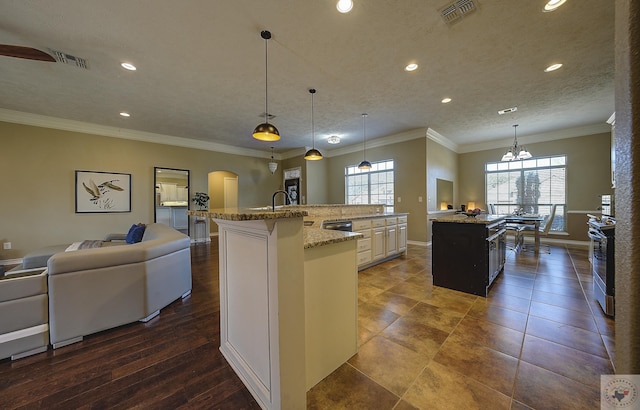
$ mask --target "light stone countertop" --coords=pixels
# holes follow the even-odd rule
[[[432,219],[432,221],[437,222],[461,223],[478,224],[489,224],[500,221],[505,219],[507,216],[503,215],[480,214],[474,217],[463,214],[455,214],[453,215],[445,215]]]
[[[270,219],[293,218],[306,216],[307,212],[303,210],[279,209],[273,211],[261,209],[248,209],[232,208],[230,209],[193,210],[187,210],[187,215],[214,218],[223,220],[234,221],[263,220]]]
[[[230,221],[240,221],[263,220],[303,217],[307,215],[307,212],[302,210],[280,209],[276,209],[276,211],[241,209],[214,209],[212,210],[191,210],[187,211],[187,215],[209,218],[213,218]],[[320,228],[303,227],[303,235],[304,249],[327,245],[356,239],[363,235],[359,233],[322,229]]]
[[[316,228],[305,227],[303,231],[304,239],[304,249],[306,249],[342,242],[357,239],[363,236],[362,234],[354,232],[349,232]]]

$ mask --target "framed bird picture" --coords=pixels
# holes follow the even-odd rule
[[[75,170],[75,213],[100,213],[123,212],[131,212],[131,174]]]

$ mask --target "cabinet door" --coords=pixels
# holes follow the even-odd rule
[[[383,227],[381,228],[374,228],[372,231],[372,259],[375,260],[379,259],[384,258],[385,254],[385,228]]]
[[[402,252],[406,251],[407,245],[407,224],[401,224],[399,225],[398,226],[398,252]]]
[[[386,255],[390,255],[396,253],[397,253],[397,225],[391,226],[386,226]]]

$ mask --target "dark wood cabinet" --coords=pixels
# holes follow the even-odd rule
[[[433,285],[440,286],[480,296],[486,296],[491,283],[503,269],[506,258],[506,250],[504,222],[499,221],[488,223],[472,223],[442,222],[434,221],[432,231],[432,263]]]

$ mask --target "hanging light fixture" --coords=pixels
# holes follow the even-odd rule
[[[274,159],[273,152],[274,147],[271,147],[271,159],[269,163],[268,164],[268,168],[272,175],[277,170],[278,164]]]
[[[368,114],[364,113],[362,114],[363,122],[363,159],[358,166],[359,169],[370,169],[372,166],[370,162],[365,159],[366,157],[366,135],[365,120]]]
[[[315,141],[314,118],[314,95],[317,91],[314,89],[309,89],[309,93],[311,94],[311,114],[312,136],[312,140],[313,148],[307,151],[304,157],[305,160],[321,160],[323,157],[321,153],[315,147]]]
[[[513,125],[514,129],[514,142],[513,146],[507,149],[501,160],[502,161],[507,161],[528,159],[532,157],[532,154],[523,146],[518,146],[517,139],[517,135],[516,131],[518,124]]]
[[[268,87],[267,83],[268,75],[268,54],[267,45],[268,41],[271,37],[271,33],[266,30],[261,31],[261,36],[265,41],[265,114],[265,122],[256,127],[253,132],[253,138],[264,141],[276,141],[280,139],[280,134],[276,127],[268,122],[269,113],[268,110]]]

